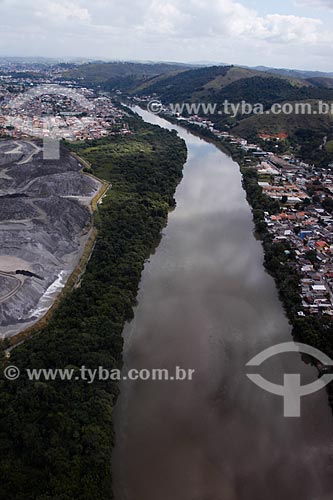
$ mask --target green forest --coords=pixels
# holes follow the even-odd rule
[[[46,328],[31,339],[13,350],[9,361],[1,358],[1,363],[18,366],[22,375],[19,380],[10,382],[1,378],[0,407],[0,444],[2,451],[0,459],[1,499],[22,500],[110,500],[112,496],[111,456],[113,444],[113,410],[118,391],[117,382],[99,381],[89,385],[83,381],[29,381],[25,373],[26,368],[78,368],[82,366],[93,369],[102,366],[109,369],[120,368],[122,364],[122,332],[124,323],[132,318],[140,278],[144,263],[158,242],[162,229],[166,224],[169,207],[174,204],[174,192],[181,179],[183,166],[187,155],[185,144],[176,134],[145,123],[140,119],[133,117],[128,120],[132,135],[110,137],[99,141],[73,144],[70,148],[91,164],[91,173],[112,182],[112,186],[95,215],[95,222],[98,232],[96,246],[79,287],[74,289],[62,302]]]

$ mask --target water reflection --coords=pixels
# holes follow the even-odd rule
[[[144,268],[134,321],[125,328],[125,368],[173,368],[177,365],[196,369],[194,382],[123,382],[116,413],[116,434],[117,444],[114,454],[115,500],[327,500],[333,498],[332,484],[333,476],[332,421],[325,391],[302,399],[302,419],[283,419],[283,399],[264,392],[246,378],[245,363],[262,349],[277,343],[291,340],[290,327],[282,309],[273,280],[264,272],[262,247],[253,234],[252,216],[243,191],[238,165],[213,146],[177,127],[180,135],[186,140],[189,152],[183,180],[176,193],[177,207],[171,214],[160,245]],[[272,358],[262,368],[266,378],[281,384],[285,373],[302,373],[303,384],[314,380],[316,372],[302,362],[296,353]],[[160,119],[140,110],[145,119],[170,128],[176,128]]]

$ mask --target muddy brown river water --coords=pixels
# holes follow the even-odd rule
[[[176,366],[196,370],[192,381],[123,381],[116,411],[116,445],[113,463],[115,500],[333,500],[333,420],[325,391],[302,398],[302,418],[284,418],[283,413],[283,399],[262,390],[247,378],[245,364],[264,348],[283,342],[291,341],[291,330],[281,305],[273,279],[264,271],[262,244],[255,238],[251,211],[241,184],[241,176],[238,165],[214,146],[184,130],[137,108],[137,112],[147,121],[169,129],[175,128],[187,144],[189,155],[184,171],[184,177],[176,192],[177,208],[171,213],[160,244],[155,253],[146,264],[142,277],[134,320],[125,328],[124,375],[131,368],[166,368],[173,371]],[[317,378],[316,370],[302,361],[299,354],[282,354],[266,360],[261,371],[269,381],[282,384],[284,373],[301,373],[303,385]]]

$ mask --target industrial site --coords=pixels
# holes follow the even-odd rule
[[[92,223],[90,203],[101,187],[101,182],[81,172],[82,165],[62,147],[60,160],[44,160],[42,149],[38,143],[31,141],[15,140],[2,140],[0,144],[0,326],[0,339],[11,337],[37,322],[49,309],[78,263],[91,233]]]

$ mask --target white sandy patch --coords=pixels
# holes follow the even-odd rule
[[[53,303],[55,299],[66,284],[68,278],[71,273],[67,271],[61,271],[58,277],[48,288],[39,301],[37,306],[38,307],[28,312],[30,316],[35,316],[38,318],[42,317],[49,310]]]

